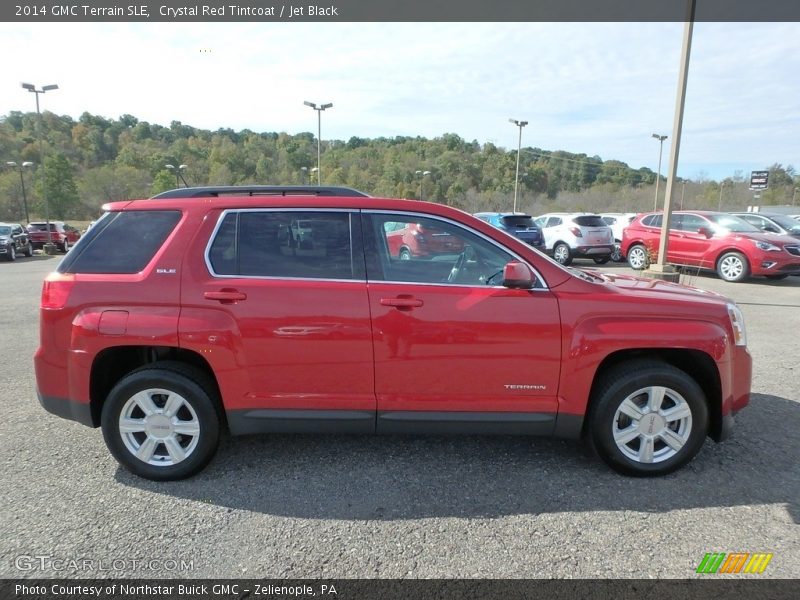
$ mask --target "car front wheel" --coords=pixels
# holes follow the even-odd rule
[[[720,257],[717,263],[717,272],[720,278],[729,282],[740,282],[748,278],[750,273],[750,269],[749,264],[745,256],[738,252],[728,252]]]
[[[708,407],[705,395],[696,381],[686,373],[668,364],[656,361],[637,361],[620,365],[606,375],[598,387],[590,409],[588,434],[591,444],[603,460],[616,471],[633,476],[654,476],[667,474],[683,466],[697,454],[704,442],[708,426]]]
[[[107,397],[102,410],[101,424],[105,441],[111,453],[123,467],[143,478],[161,481],[182,479],[197,473],[211,460],[217,448],[221,421],[217,408],[215,386],[202,371],[181,363],[164,362],[147,366],[132,372],[120,380]]]

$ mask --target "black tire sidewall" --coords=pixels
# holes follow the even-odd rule
[[[589,434],[593,447],[603,460],[616,471],[630,476],[654,476],[663,475],[674,471],[688,462],[697,454],[704,443],[708,431],[709,413],[707,401],[701,388],[689,375],[669,365],[659,366],[641,366],[631,367],[629,373],[616,372],[617,376],[609,379],[609,383],[599,391],[599,394],[590,411]],[[676,455],[662,462],[647,464],[638,463],[630,459],[619,450],[613,438],[612,428],[614,417],[622,401],[636,390],[651,386],[663,386],[678,392],[686,401],[692,412],[692,431],[686,444]]]
[[[110,392],[103,406],[101,418],[102,431],[108,449],[118,462],[129,471],[143,478],[159,481],[179,480],[192,476],[206,466],[215,453],[219,441],[220,421],[217,411],[208,393],[197,383],[185,375],[166,369],[153,368],[134,372],[122,379]],[[125,446],[118,428],[120,414],[126,402],[136,393],[150,388],[161,388],[176,392],[185,398],[197,415],[200,427],[200,434],[197,446],[189,457],[175,465],[161,467],[147,464],[136,458]]]

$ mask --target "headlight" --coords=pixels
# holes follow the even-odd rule
[[[775,251],[780,252],[781,248],[773,244],[764,241],[756,240],[751,240],[755,245],[758,248],[764,251]]]
[[[743,315],[741,311],[736,304],[731,303],[727,304],[728,313],[734,335],[735,346],[747,346],[745,325]]]

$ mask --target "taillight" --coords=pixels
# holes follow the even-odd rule
[[[51,273],[46,278],[43,284],[40,305],[42,309],[60,309],[65,306],[74,283],[74,276],[57,273]]]
[[[582,233],[579,227],[570,227],[569,229],[572,234],[576,237],[582,237]]]

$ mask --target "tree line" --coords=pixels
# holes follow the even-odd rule
[[[299,185],[316,183],[317,142],[313,133],[288,133],[198,129],[174,120],[168,127],[141,121],[128,113],[114,120],[85,113],[78,119],[49,112],[38,114],[13,111],[0,119],[0,157],[4,165],[13,160],[17,165],[0,171],[0,220],[24,221],[23,184],[32,218],[44,216],[43,198],[47,198],[52,219],[94,219],[104,202],[146,197],[183,185],[182,177],[189,185],[226,185],[249,184]],[[432,139],[409,136],[323,140],[321,164],[323,184],[352,187],[375,196],[421,198],[469,210],[512,210],[517,150],[466,140],[451,132]],[[518,209],[534,214],[555,210],[584,211],[641,211],[653,209],[656,173],[647,167],[635,169],[620,161],[582,154],[527,147],[521,148]],[[721,182],[706,180],[680,182],[680,197],[686,208],[741,208],[754,202],[743,174],[737,173]],[[759,204],[788,204],[800,180],[792,166],[770,166],[770,189],[763,193]],[[165,165],[187,165],[179,174]],[[665,183],[662,175],[659,194],[663,198]]]

